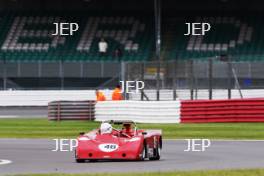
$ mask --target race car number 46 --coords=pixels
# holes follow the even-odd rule
[[[99,149],[104,152],[110,152],[114,151],[118,149],[118,145],[117,144],[113,144],[109,143],[107,144],[101,144],[99,145]]]

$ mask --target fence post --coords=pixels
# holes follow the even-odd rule
[[[144,62],[142,62],[141,65],[141,69],[140,73],[141,71],[140,75],[141,79],[140,77],[140,81],[143,81],[144,83]],[[145,100],[144,99],[144,97],[143,90],[139,91],[141,92],[141,101]]]
[[[4,62],[3,65],[4,69],[3,67],[3,90],[6,90],[7,88],[7,74],[6,61],[5,56],[3,62]]]
[[[231,99],[232,95],[231,96],[232,82],[232,65],[229,57],[227,62],[228,70],[228,99]]]
[[[176,89],[176,73],[177,61],[174,61],[173,66],[173,74],[172,72],[173,78],[172,77],[173,85],[172,83],[173,86],[173,100],[176,100],[177,96]]]
[[[62,59],[60,62],[60,74],[61,86],[61,90],[64,90],[64,63]]]
[[[193,88],[194,90],[193,86],[194,88],[193,84],[194,80],[193,65],[193,61],[192,58],[189,62],[189,70],[190,76],[189,74],[190,88],[190,97],[192,101],[194,98],[194,92]]]
[[[126,80],[127,82],[126,78],[127,80],[126,75],[127,71],[126,70],[126,65],[127,65],[125,61],[121,61],[120,66],[120,80],[118,81],[123,81],[124,85],[123,83],[123,90],[125,90],[126,90]],[[126,91],[124,91],[123,94],[123,95],[125,99],[125,100],[129,99],[128,94],[127,95]]]
[[[155,56],[157,63],[157,84],[156,82],[157,90],[156,92],[157,96],[157,101],[161,100],[160,99],[160,76],[161,58],[160,52],[161,48],[161,0],[154,0],[155,19],[155,52],[156,58]]]
[[[213,66],[213,60],[211,57],[209,60],[209,69],[208,67],[209,71],[209,98],[211,101],[212,97],[212,82],[213,72],[212,74],[213,70],[212,68]]]

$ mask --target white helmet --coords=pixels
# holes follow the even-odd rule
[[[101,134],[108,134],[112,132],[112,125],[108,123],[102,123],[100,127],[100,130]]]

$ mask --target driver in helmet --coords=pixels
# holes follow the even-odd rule
[[[100,127],[100,133],[103,134],[111,134],[113,129],[112,125],[108,123],[102,123]]]
[[[129,123],[124,123],[123,126],[122,133],[128,135],[129,136],[133,136],[133,130],[131,126],[133,126]]]

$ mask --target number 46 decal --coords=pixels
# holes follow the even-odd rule
[[[114,151],[118,149],[118,145],[116,144],[106,143],[108,144],[101,144],[99,145],[99,149],[104,152],[110,152]]]

